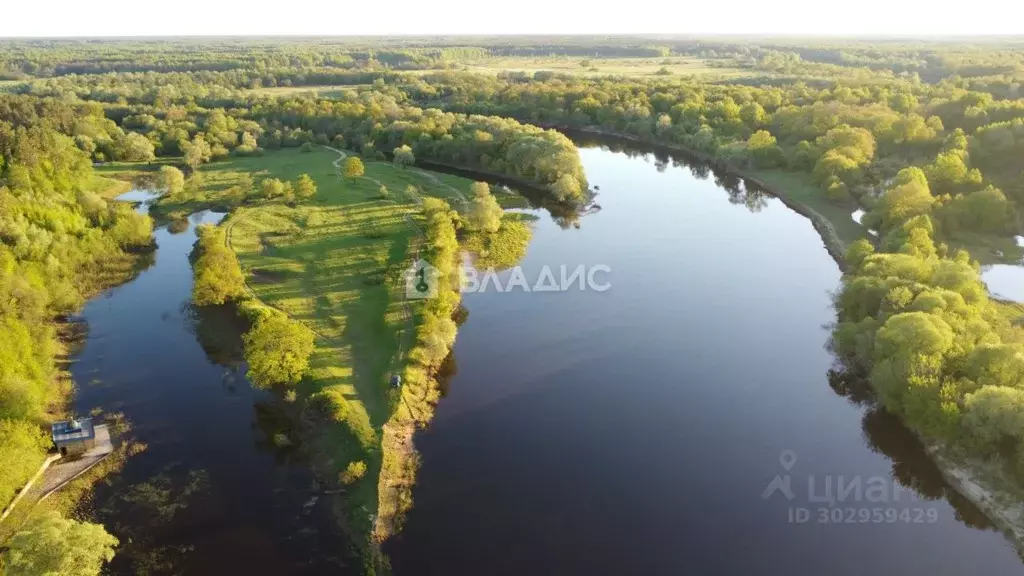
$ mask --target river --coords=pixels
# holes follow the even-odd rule
[[[825,349],[834,315],[829,295],[839,284],[840,272],[810,222],[776,200],[694,165],[587,145],[580,151],[589,181],[600,186],[600,211],[582,218],[578,229],[541,217],[522,267],[531,286],[544,267],[607,266],[597,278],[610,289],[540,292],[487,290],[463,296],[470,318],[460,329],[454,355],[457,367],[431,426],[415,438],[423,462],[404,531],[385,546],[397,574],[852,574],[1024,574],[1016,553],[974,508],[949,491],[915,439],[890,416],[865,404],[857,387],[831,371],[834,357]]]
[[[189,305],[192,277],[188,256],[195,241],[195,225],[218,222],[224,215],[204,211],[190,216],[190,222],[157,229],[154,235],[158,248],[147,266],[136,278],[89,301],[81,316],[89,328],[83,348],[75,355],[71,370],[78,387],[73,409],[81,415],[96,409],[124,414],[132,426],[130,437],[148,446],[144,452],[129,459],[123,471],[99,486],[86,512],[92,519],[103,522],[123,543],[110,569],[115,574],[335,574],[354,573],[344,535],[338,531],[326,498],[318,498],[313,478],[297,447],[273,438],[295,439],[289,428],[286,403],[279,397],[249,387],[239,355],[240,331],[228,310],[196,311]],[[133,190],[124,200],[146,201],[148,193]]]

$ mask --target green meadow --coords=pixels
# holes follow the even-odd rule
[[[296,391],[300,397],[329,396],[333,412],[327,420],[308,427],[309,447],[322,473],[337,477],[350,463],[362,461],[368,466],[362,479],[352,484],[344,501],[346,516],[361,533],[369,533],[377,503],[377,479],[380,467],[380,427],[389,419],[396,397],[389,384],[389,376],[400,372],[404,355],[414,336],[414,321],[403,300],[403,273],[415,254],[422,220],[418,197],[431,196],[447,199],[455,208],[461,205],[459,194],[468,195],[471,181],[450,175],[425,173],[415,168],[399,168],[387,162],[365,162],[365,176],[352,179],[340,178],[334,166],[338,153],[318,148],[311,152],[283,150],[256,157],[237,157],[202,167],[203,201],[216,204],[218,193],[238,184],[249,173],[257,184],[263,177],[292,181],[306,173],[316,181],[318,192],[314,200],[293,206],[280,203],[239,206],[224,223],[229,243],[240,259],[250,290],[261,302],[282,311],[315,331],[318,341],[308,374]]]

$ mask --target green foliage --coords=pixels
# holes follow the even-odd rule
[[[365,475],[367,469],[366,462],[359,460],[361,461],[354,461],[349,463],[345,469],[340,475],[339,479],[342,484],[350,485],[358,481]]]
[[[294,188],[296,198],[300,201],[307,201],[313,199],[317,193],[317,186],[314,180],[307,174],[302,174],[296,181]]]
[[[403,167],[415,164],[415,156],[411,148],[407,145],[403,145],[393,150],[393,161],[396,166]]]
[[[248,367],[248,377],[255,387],[265,388],[278,384],[292,385],[299,382],[309,366],[309,360],[314,348],[314,334],[300,323],[292,320],[281,314],[273,313],[256,320],[252,328],[243,336],[245,356]]]
[[[755,165],[761,168],[772,168],[782,164],[784,155],[782,149],[778,146],[776,138],[769,132],[765,130],[759,130],[749,137],[746,148],[752,159]]]
[[[15,495],[35,473],[43,462],[47,450],[50,445],[50,439],[37,424],[23,420],[2,419],[0,423],[0,462],[4,462],[0,469],[0,509],[6,508]]]
[[[492,233],[478,232],[470,234],[463,242],[463,248],[475,255],[474,266],[478,269],[483,270],[488,268],[501,269],[509,268],[519,263],[525,255],[532,235],[532,230],[526,218],[519,214],[509,213],[503,215],[498,230]]]
[[[197,228],[198,239],[194,251],[194,278],[192,296],[193,303],[198,306],[220,305],[233,300],[237,300],[246,296],[244,276],[237,258],[234,253],[225,243],[225,233],[222,228],[205,225]]]
[[[41,464],[49,442],[38,426],[48,408],[61,398],[57,383],[55,318],[76,312],[86,298],[129,275],[134,259],[125,250],[151,245],[152,221],[121,202],[109,202],[94,190],[96,180],[89,153],[118,155],[118,143],[138,144],[138,138],[123,139],[123,133],[110,121],[61,101],[23,96],[0,95],[0,507],[4,507]],[[29,566],[30,559],[19,556],[15,566]]]
[[[8,576],[92,576],[100,574],[103,565],[114,557],[114,550],[118,543],[118,539],[107,533],[101,525],[65,519],[55,512],[49,512],[34,516],[23,529],[13,535],[7,543],[7,549],[2,556],[4,573]]]
[[[184,190],[185,184],[185,178],[183,173],[177,168],[167,165],[163,165],[158,172],[158,185],[165,190],[167,195],[172,196],[178,196]]]
[[[279,179],[275,178],[265,178],[260,185],[260,194],[262,198],[273,201],[284,198],[286,195],[286,190],[285,183]]]
[[[928,186],[927,180],[921,170],[916,168],[910,168],[902,170],[896,180],[896,185],[883,195],[876,206],[867,218],[866,222],[876,223],[880,231],[887,232],[895,228],[911,218],[929,214],[935,201]]]
[[[361,177],[365,174],[365,168],[361,159],[357,157],[351,156],[345,159],[343,163],[343,177],[351,179]]]
[[[197,135],[190,141],[183,141],[179,143],[179,147],[184,157],[184,161],[194,173],[200,165],[210,160],[213,156],[213,150],[202,135]]]
[[[1020,341],[1004,342],[1001,335],[1005,330],[992,322],[998,317],[979,278],[978,268],[963,251],[951,257],[936,248],[932,239],[933,226],[928,210],[933,202],[923,170],[907,169],[900,172],[874,212],[886,233],[881,246],[892,253],[877,253],[865,242],[852,245],[847,256],[851,266],[835,299],[839,320],[833,335],[834,348],[850,364],[869,368],[871,381],[880,401],[912,428],[926,436],[964,444],[979,454],[1007,456],[1019,472],[1024,474],[1024,403],[1019,390],[1024,380],[1024,346]]]
[[[466,218],[470,230],[492,233],[496,232],[501,225],[503,210],[491,193],[488,185],[484,182],[475,182],[471,188],[473,196]]]
[[[155,160],[155,147],[153,143],[143,135],[133,132],[128,132],[118,144],[118,152],[117,157],[119,160],[132,162],[149,162]]]

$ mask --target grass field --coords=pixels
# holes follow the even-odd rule
[[[266,87],[251,89],[247,91],[254,94],[280,96],[293,96],[299,94],[311,94],[309,95],[328,98],[337,97],[342,91],[353,91],[363,87],[370,86],[367,84],[355,84],[351,85],[335,85],[313,86],[290,86]]]
[[[859,239],[869,236],[867,230],[852,218],[853,209],[831,202],[811,180],[809,174],[777,170],[757,170],[751,174],[768,184],[774,192],[787,201],[797,203],[818,214],[829,222],[844,247]]]
[[[368,471],[349,493],[346,517],[364,534],[370,531],[370,516],[377,506],[377,477],[380,467],[380,428],[389,418],[394,400],[387,377],[399,370],[413,329],[403,302],[402,275],[415,250],[421,215],[416,198],[406,193],[407,186],[416,186],[421,194],[448,199],[455,207],[460,204],[456,190],[467,195],[471,181],[442,174],[425,175],[415,169],[399,169],[386,162],[367,162],[365,177],[352,180],[339,179],[332,164],[339,156],[333,151],[317,149],[309,153],[287,150],[249,158],[235,158],[203,167],[204,188],[211,197],[235,184],[245,173],[291,181],[306,172],[318,183],[316,200],[292,208],[282,203],[238,207],[225,223],[231,244],[241,262],[251,289],[260,300],[302,322],[317,334],[317,347],[308,376],[297,390],[301,397],[327,393],[341,406],[335,423],[319,428],[310,446],[320,467],[336,477],[351,461],[364,460]],[[388,198],[381,199],[380,185],[388,187]]]
[[[459,69],[478,74],[494,75],[500,72],[517,71],[532,73],[543,70],[580,76],[597,77],[610,75],[635,77],[640,76],[654,76],[663,68],[675,76],[689,75],[731,78],[749,74],[749,71],[736,68],[723,68],[710,66],[708,59],[680,56],[641,58],[610,58],[606,59],[553,56],[531,58],[517,57],[491,58],[460,63]]]
[[[107,198],[112,198],[129,191],[143,179],[153,177],[163,164],[177,165],[179,158],[163,158],[150,163],[122,162],[108,162],[95,167],[91,190]]]

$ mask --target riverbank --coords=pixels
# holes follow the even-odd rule
[[[151,235],[148,242],[127,246],[93,263],[87,276],[82,276],[78,286],[80,301],[73,313],[61,315],[48,320],[53,364],[52,381],[47,404],[35,423],[43,427],[46,447],[50,445],[49,423],[82,415],[72,409],[77,391],[83,383],[73,380],[70,369],[88,327],[77,315],[91,301],[112,289],[130,282],[152,263],[156,245]],[[122,466],[129,452],[135,449],[130,441],[111,446],[110,452],[94,456],[84,467],[82,460],[67,461],[51,450],[39,454],[39,469],[17,492],[16,496],[6,505],[0,523],[0,545],[37,514],[54,511],[66,517],[70,516],[87,497],[95,483]],[[94,173],[88,180],[88,189],[105,200],[112,202],[132,187],[125,181],[105,177]],[[120,414],[106,414],[103,419],[117,438],[128,429]],[[99,420],[100,414],[92,414]]]
[[[425,225],[423,198],[440,198],[461,207],[472,182],[454,175],[426,173],[416,167],[401,168],[387,162],[366,161],[362,177],[344,179],[335,172],[340,151],[318,148],[310,152],[278,151],[259,157],[238,157],[204,166],[204,203],[221,202],[221,193],[230,191],[248,176],[292,181],[305,172],[316,182],[318,193],[313,200],[293,204],[255,200],[235,207],[224,222],[230,247],[236,252],[245,273],[249,294],[262,304],[277,309],[313,330],[317,342],[307,375],[295,388],[302,440],[321,485],[333,494],[332,505],[341,524],[356,540],[367,563],[383,569],[387,564],[377,545],[396,529],[414,479],[416,457],[412,441],[415,423],[395,415],[417,400],[406,395],[415,380],[402,373],[414,349],[424,307],[406,300],[404,271],[418,255]],[[193,199],[182,197],[182,201],[162,207],[166,211],[183,211]],[[403,374],[403,387],[392,387],[392,377]]]
[[[975,506],[996,526],[1002,531],[1018,553],[1024,558],[1024,507],[1019,494],[994,466],[953,455],[945,447],[914,432],[932,457],[946,482],[961,495]],[[787,186],[787,174],[776,171],[757,174],[724,164],[707,155],[681,147],[650,142],[631,135],[595,128],[575,128],[563,126],[551,126],[555,129],[621,140],[664,151],[682,153],[757,185],[776,197],[794,211],[808,218],[821,237],[828,252],[841,269],[845,271],[845,252],[849,244],[857,238],[847,234],[845,239],[838,233],[835,224],[818,210],[797,199]],[[1024,317],[1021,304],[992,298],[992,305],[1006,318],[1020,322]],[[850,219],[862,232],[861,238],[874,239],[866,234],[866,229]],[[789,186],[800,186],[801,182],[789,182]]]

